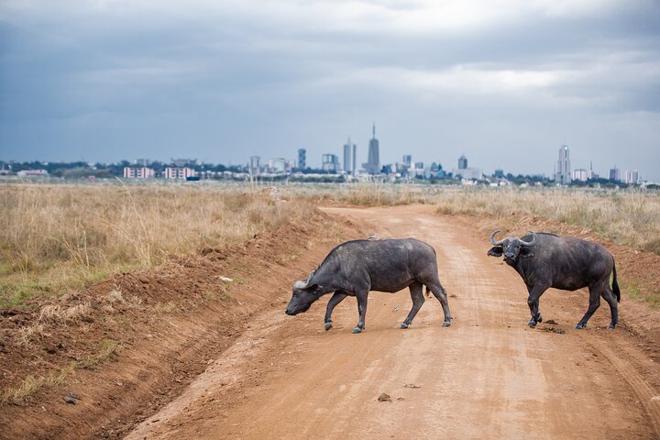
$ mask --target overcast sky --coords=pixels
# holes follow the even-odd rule
[[[307,147],[310,165],[319,165],[321,153],[339,153],[348,136],[358,145],[358,160],[365,163],[372,122],[376,124],[383,162],[399,161],[406,152],[416,161],[437,161],[452,169],[460,153],[467,155],[471,166],[522,173],[552,173],[560,144],[569,144],[573,168],[588,167],[591,160],[595,171],[604,174],[612,165],[639,170],[643,177],[660,181],[660,1],[643,0],[407,1],[269,1],[1,0],[0,5],[0,159],[116,161],[120,159],[190,157],[212,162],[245,163],[250,155],[293,158],[298,147]]]

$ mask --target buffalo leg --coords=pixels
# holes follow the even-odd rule
[[[609,305],[611,313],[611,321],[609,325],[609,329],[614,329],[618,323],[618,306],[617,301],[609,287],[605,287],[607,288],[603,291],[602,297],[606,300]]]
[[[335,292],[327,304],[324,322],[324,326],[326,331],[330,330],[332,327],[332,321],[331,317],[334,309],[337,305],[347,297],[347,294],[340,290]]]
[[[366,313],[367,309],[368,295],[368,291],[363,291],[361,292],[356,292],[357,301],[358,305],[359,319],[357,325],[353,328],[352,333],[361,333],[365,328]]]
[[[439,282],[435,283],[427,284],[427,286],[431,291],[435,297],[439,300],[443,308],[444,316],[443,326],[447,327],[451,325],[451,321],[452,319],[447,297],[445,290]]]
[[[405,329],[411,325],[414,318],[425,301],[423,293],[423,284],[415,282],[409,286],[411,297],[413,304],[411,309],[405,321],[401,324],[400,328]]]
[[[548,287],[544,285],[536,285],[530,288],[529,287],[528,305],[530,309],[531,317],[528,323],[529,326],[533,328],[538,324],[536,323],[542,322],[542,317],[539,311],[540,298],[547,289]]]
[[[590,286],[589,291],[589,305],[587,311],[583,317],[576,326],[577,329],[582,329],[586,327],[588,321],[600,305],[600,299],[601,293],[604,290],[601,282],[595,285]]]

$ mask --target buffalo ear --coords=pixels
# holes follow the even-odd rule
[[[501,246],[495,246],[491,248],[487,253],[488,256],[498,257],[502,256],[503,252],[503,247]]]

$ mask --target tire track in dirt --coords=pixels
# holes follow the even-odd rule
[[[656,437],[653,412],[643,400],[656,393],[646,376],[658,372],[654,365],[643,371],[621,359],[618,351],[603,349],[604,340],[644,358],[623,331],[607,332],[598,326],[607,319],[605,311],[599,309],[589,330],[580,333],[571,327],[584,311],[575,309],[560,292],[549,291],[542,300],[544,318],[556,320],[565,334],[552,333],[545,324],[536,329],[527,328],[528,313],[525,288],[513,270],[484,255],[488,247],[483,237],[476,237],[469,227],[453,224],[449,218],[435,216],[428,207],[369,208],[365,209],[335,208],[326,210],[332,215],[344,216],[369,227],[380,236],[414,236],[431,243],[438,252],[441,281],[448,291],[455,320],[451,328],[441,328],[441,307],[434,298],[427,299],[410,330],[397,329],[410,307],[409,293],[370,294],[366,333],[357,336],[349,333],[356,319],[355,300],[348,299],[335,309],[335,328],[327,333],[321,330],[326,299],[313,306],[307,313],[287,320],[280,311],[263,313],[252,325],[256,332],[241,339],[247,345],[251,338],[263,338],[253,353],[230,348],[214,365],[226,361],[223,368],[210,367],[196,382],[205,393],[185,394],[170,405],[168,412],[159,413],[136,429],[128,438],[337,438],[440,438],[521,438],[646,439]],[[236,376],[235,386],[210,386]],[[381,391],[392,395],[392,402],[377,402]],[[245,375],[259,376],[257,381],[242,381]],[[414,389],[403,387],[409,382],[421,387]]]

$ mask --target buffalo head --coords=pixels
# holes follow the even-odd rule
[[[527,241],[517,237],[508,237],[502,240],[496,241],[494,236],[501,231],[497,230],[490,235],[490,241],[493,246],[488,252],[487,255],[497,257],[504,255],[505,262],[510,265],[515,265],[519,257],[528,257],[533,255],[532,248],[536,241],[536,236],[532,231],[527,235],[531,235],[531,239]]]
[[[316,300],[318,300],[322,293],[319,285],[315,284],[309,285],[309,281],[296,281],[293,286],[292,292],[292,296],[287,306],[286,311],[286,315],[295,315],[307,311]]]

